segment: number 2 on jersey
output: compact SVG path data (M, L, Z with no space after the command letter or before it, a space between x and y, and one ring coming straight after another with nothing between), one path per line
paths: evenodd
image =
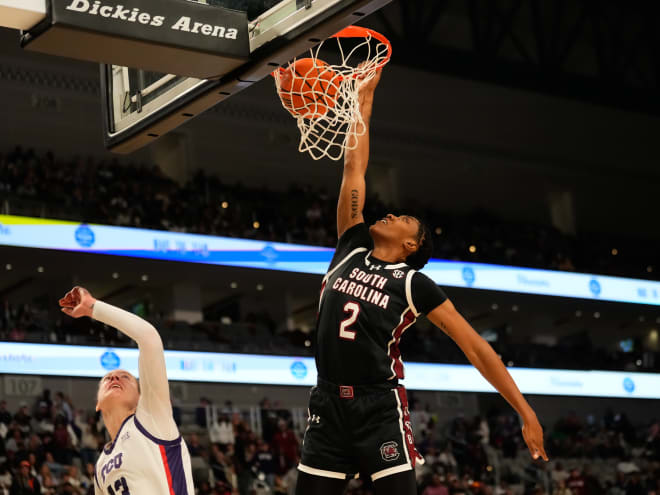
M344 312L349 313L349 316L340 323L340 327L339 334L340 338L347 340L354 341L356 337L356 332L348 329L357 319L359 315L360 311L360 307L358 303L350 301L345 304L343 308Z

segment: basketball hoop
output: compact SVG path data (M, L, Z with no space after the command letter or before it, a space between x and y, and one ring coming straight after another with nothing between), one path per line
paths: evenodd
M392 47L387 38L373 30L356 26L349 26L310 50L308 58L296 58L286 66L273 71L277 91L284 107L296 120L301 134L299 152L308 152L315 161L325 157L336 161L342 159L345 149L354 149L357 145L356 137L364 134L366 130L359 107L358 94L360 85L374 77L377 71L390 61Z

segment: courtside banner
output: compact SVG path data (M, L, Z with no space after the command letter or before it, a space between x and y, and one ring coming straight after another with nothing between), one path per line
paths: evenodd
M26 49L87 60L152 70L184 76L209 77L221 75L235 66L230 61L246 61L250 54L247 13L185 0L123 0L119 2L108 0L50 0L50 6L46 20L25 34L21 40ZM172 60L168 57L191 57L186 60ZM203 61L212 65L206 68L199 66Z
M71 222L24 217L0 215L0 245L60 250L174 261L211 264L324 275L335 250L321 247L231 238L122 227L82 224ZM474 263L469 263L432 259L422 271L439 285L468 288L651 305L660 306L660 282L646 280Z
M313 358L305 357L171 351L165 352L168 379L176 381L185 381L295 386L311 386L316 384L317 375ZM114 348L1 342L0 347L0 374L92 377L97 378L114 369L122 368L138 376L138 350L133 348ZM629 372L559 370L521 368L508 368L522 393L540 395L660 399L660 374ZM411 390L495 393L494 389L473 366L424 363L407 363L405 386Z

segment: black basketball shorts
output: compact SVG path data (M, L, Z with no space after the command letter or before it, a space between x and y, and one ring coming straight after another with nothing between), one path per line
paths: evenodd
M319 385L312 388L310 395L308 426L304 435L301 459L298 469L308 474L337 479L349 479L359 474L371 477L372 481L394 474L414 469L415 463L424 461L415 448L405 387L388 384L381 386L365 386L347 387L335 385L319 379Z

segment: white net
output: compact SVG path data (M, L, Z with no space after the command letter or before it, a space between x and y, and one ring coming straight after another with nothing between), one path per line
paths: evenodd
M374 77L376 71L389 61L391 46L383 36L368 29L351 26L310 50L308 58L296 58L286 67L273 72L277 90L284 107L296 120L301 135L299 152L308 152L315 161L326 157L336 161L342 159L345 149L354 149L357 145L357 137L366 131L359 107L358 92L360 85Z

